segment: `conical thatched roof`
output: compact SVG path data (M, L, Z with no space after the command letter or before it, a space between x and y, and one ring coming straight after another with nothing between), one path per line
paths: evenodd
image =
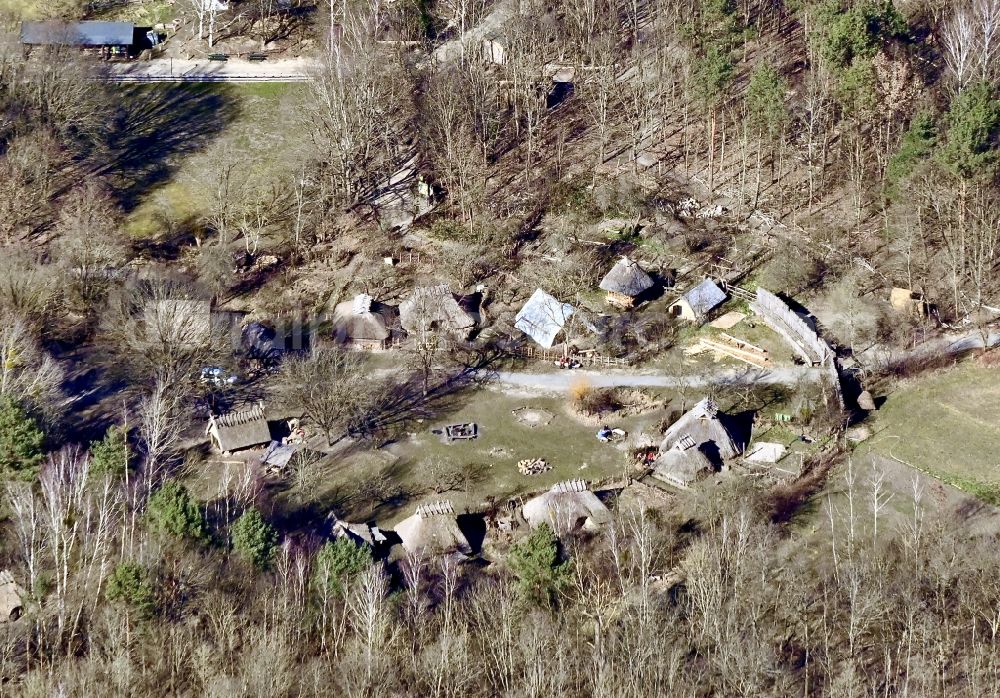
M443 332L464 338L470 333L476 322L474 317L462 308L446 284L427 287L418 287L399 307L400 317L402 326L408 333L419 335L424 332Z
M599 287L603 290L632 297L638 296L654 285L652 278L641 268L637 262L623 256L610 270L600 283Z
M585 481L578 479L559 483L547 492L526 502L522 509L522 514L532 529L546 523L558 534L568 533L581 528L593 530L610 521L610 513L605 505L589 488Z
M472 552L471 545L459 526L453 506L450 502L442 501L418 506L414 514L398 524L394 529L401 541L403 547L409 554L420 555L443 554L457 552L469 556Z
M341 341L366 342L382 342L391 335L390 327L394 314L394 308L374 301L367 294L360 294L350 300L339 303L334 307L333 322L333 331L335 338Z
M15 581L13 577L9 571L4 570L0 572L0 621L16 620L20 616L23 609L23 603L21 597L24 591Z

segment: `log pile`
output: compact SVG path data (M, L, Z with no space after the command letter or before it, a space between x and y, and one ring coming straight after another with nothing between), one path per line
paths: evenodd
M544 459L525 459L517 462L517 467L520 473L524 475L536 475L551 469L551 465L547 464Z

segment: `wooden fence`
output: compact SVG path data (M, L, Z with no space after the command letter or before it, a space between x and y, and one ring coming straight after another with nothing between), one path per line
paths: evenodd
M583 366L590 367L620 368L630 366L629 360L625 358L602 356L587 354L573 354L568 358L579 363ZM530 360L549 361L554 362L565 357L563 352L531 347L524 347L510 350L510 354L519 358Z

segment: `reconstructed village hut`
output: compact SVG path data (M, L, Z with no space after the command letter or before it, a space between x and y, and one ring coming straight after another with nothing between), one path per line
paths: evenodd
M707 278L696 286L690 289L679 299L669 307L669 311L673 316L693 322L700 322L712 310L725 301L726 295L712 279Z
M375 301L366 294L359 294L352 299L339 303L334 307L333 322L333 335L338 343L351 344L360 348L371 349L384 348L391 335L391 327L397 314L395 308Z
M330 524L329 535L331 539L346 539L358 546L370 548L374 553L378 547L385 543L387 539L379 528L365 523L352 523L342 520L332 514L327 518Z
M546 349L551 348L576 311L570 304L560 302L555 298L541 289L537 289L517 314L515 320L515 327L526 334L539 345Z
M24 591L15 581L11 573L7 569L0 572L0 622L4 622L17 620L21 615L23 611L23 606L22 595Z
M421 556L457 553L462 556L472 555L472 546L460 527L452 504L449 500L419 505L414 514L398 524L393 531L399 536L403 548L410 554Z
M257 405L246 409L235 411L222 415L210 415L206 433L211 439L215 447L220 451L226 454L259 446L270 443L271 439L270 431L266 419L263 405Z
M447 285L425 287L418 287L399 307L401 326L420 341L429 333L444 335L460 341L467 339L476 323L475 318L462 307Z
M610 512L604 504L589 488L586 482L581 479L575 479L557 484L545 493L526 502L522 508L522 515L532 529L546 523L559 535L582 529L590 531L598 529L610 521Z
M705 474L721 469L725 461L739 455L740 448L720 418L717 406L711 399L706 397L668 428L661 443L653 475L659 479L681 488L687 488Z
M637 298L654 286L654 281L636 262L626 257L622 257L603 278L599 285L601 289L607 292L607 303L625 309L632 308Z

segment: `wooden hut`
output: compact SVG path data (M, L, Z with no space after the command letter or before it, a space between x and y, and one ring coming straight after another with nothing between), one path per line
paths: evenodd
M246 409L240 410L217 416L210 415L206 431L216 448L225 455L270 443L271 439L270 429L266 420L263 403Z
M607 293L607 302L616 307L627 309L633 307L637 298L654 286L654 280L641 268L638 263L626 257L622 257L611 269L600 282L599 287Z

